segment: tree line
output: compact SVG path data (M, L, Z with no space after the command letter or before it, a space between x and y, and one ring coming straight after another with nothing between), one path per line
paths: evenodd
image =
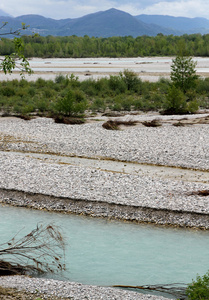
M97 57L122 57L155 56L177 56L179 48L183 44L188 56L209 56L209 34L204 35L196 34L178 36L158 34L156 37L144 36L139 36L136 38L131 37L133 36L119 37L100 38L86 36L82 37L74 36L68 36L64 37L58 36L51 36L43 37L38 35L32 36L21 36L25 46L24 49L24 55L27 57L56 58L56 57L63 58L74 58ZM14 44L11 39L5 38L0 39L0 55L8 55L14 52Z

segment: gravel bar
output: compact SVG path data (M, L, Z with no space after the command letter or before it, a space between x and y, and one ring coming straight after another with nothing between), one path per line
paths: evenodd
M0 123L0 150L29 151L48 153L57 153L65 155L71 155L102 158L109 158L117 160L138 162L159 165L163 165L205 170L209 168L209 124L180 127L171 126L151 127L135 127L124 130L113 131L102 128L102 122L84 124L75 126L71 125L55 124L52 119L43 118L39 118L28 121L13 118L9 119L5 118L1 118ZM130 117L134 120L142 121L150 118L143 115ZM168 117L163 118L168 120Z
M104 217L131 220L142 222L151 222L158 224L209 229L209 196L198 196L195 192L209 189L208 184L146 176L129 174L118 172L100 170L93 168L55 162L30 156L30 152L86 157L124 161L202 170L207 173L209 169L209 124L180 127L175 127L167 124L157 128L135 127L119 131L108 131L102 128L102 122L97 122L74 126L69 125L55 124L52 119L40 118L29 121L13 118L0 118L0 201L7 204L28 207ZM0 285L28 290L35 293L37 290L48 297L54 295L62 298L79 299L166 299L159 296L152 296L110 288L87 286L81 284L45 279L33 279L26 277L0 277ZM137 116L133 119L145 120L151 117ZM25 152L24 156L17 152Z
M164 300L169 299L161 296L149 295L144 295L140 293L132 292L114 288L85 285L79 283L75 283L66 281L60 281L51 279L47 279L31 278L24 276L12 276L8 277L0 277L0 285L4 287L16 288L20 290L25 290L29 292L33 293L38 296L40 294L45 299L50 299L50 296L54 296L58 297L62 299L83 300L136 300Z

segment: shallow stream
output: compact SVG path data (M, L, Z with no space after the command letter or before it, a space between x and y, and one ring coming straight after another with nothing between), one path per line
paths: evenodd
M4 206L0 206L0 217L1 243L8 241L11 238L21 229L20 236L29 232L36 227L37 222L50 223L60 226L67 242L66 255L66 261L67 271L61 274L56 275L56 279L64 279L81 283L106 286L117 285L143 285L177 283L190 283L197 274L202 275L209 269L209 232L158 227L117 221L110 221L103 219L96 219L72 215L68 215Z

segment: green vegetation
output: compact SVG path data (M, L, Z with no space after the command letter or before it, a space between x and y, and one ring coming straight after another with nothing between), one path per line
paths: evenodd
M61 57L66 58L71 57L75 58L86 57L127 57L150 56L175 56L179 54L178 51L180 45L184 42L188 57L189 56L209 56L209 34L202 35L200 34L195 34L179 36L172 36L174 35L164 36L162 33L154 37L146 36L139 36L135 38L130 36L122 37L116 37L102 38L83 36L85 37L69 36L63 37L59 36L55 37L51 36L44 37L40 36L21 36L25 46L24 51L25 57L43 57L41 58ZM2 38L0 42L0 55L9 55L14 52L15 46L11 39L6 38Z
M0 59L0 70L3 70L5 74L8 73L12 73L12 72L15 68L19 68L20 74L23 78L25 72L26 73L31 74L32 72L28 61L24 54L24 45L23 41L20 36L21 31L26 29L29 26L27 26L23 23L22 22L22 27L19 29L13 31L11 28L8 32L0 33L0 44L4 43L1 37L6 35L10 35L14 38L10 41L10 45L12 42L12 46L7 52L3 54L5 56L4 59ZM3 28L7 26L7 22L3 22L2 26L0 26L0 30L5 29Z
M165 113L170 114L177 114L194 113L198 110L198 106L197 97L195 89L197 82L198 77L195 69L196 64L191 57L188 57L181 54L176 57L172 62L171 69L171 85L166 96L167 99L165 107Z
M195 112L199 106L202 108L209 108L209 79L197 79L195 89L187 91L186 95L178 88L173 85L171 81L163 78L156 82L143 82L136 74L126 69L124 72L117 76L113 76L102 78L97 80L91 79L80 81L73 75L69 76L58 75L54 81L50 80L45 80L40 78L34 82L29 82L24 79L0 82L0 110L7 114L26 115L33 113L43 116L56 116L61 115L70 117L84 116L85 111L99 112L103 113L107 109L113 111L152 111L150 110L165 111L172 113ZM190 96L191 101L187 101Z
M209 270L206 274L201 277L198 275L195 282L194 279L192 283L188 285L186 292L187 295L189 300L205 300L209 299Z
M191 57L187 57L180 55L182 56L178 56L172 61L171 70L171 79L173 84L178 88L185 94L189 90L194 88L195 86L196 80L198 77L196 74L195 66L196 68L196 62L193 61Z

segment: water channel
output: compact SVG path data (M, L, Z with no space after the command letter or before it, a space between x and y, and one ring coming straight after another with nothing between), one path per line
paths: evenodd
M209 231L203 231L187 230L171 228L167 228L101 219L96 219L78 216L47 212L4 206L0 206L1 243L8 241L11 238L21 229L20 235L28 233L35 228L38 222L48 223L52 223L60 226L67 242L66 255L66 262L67 270L61 274L56 275L55 279L63 279L88 284L107 286L119 284L122 285L136 285L178 283L189 283L196 278L197 273L202 276L209 268Z

